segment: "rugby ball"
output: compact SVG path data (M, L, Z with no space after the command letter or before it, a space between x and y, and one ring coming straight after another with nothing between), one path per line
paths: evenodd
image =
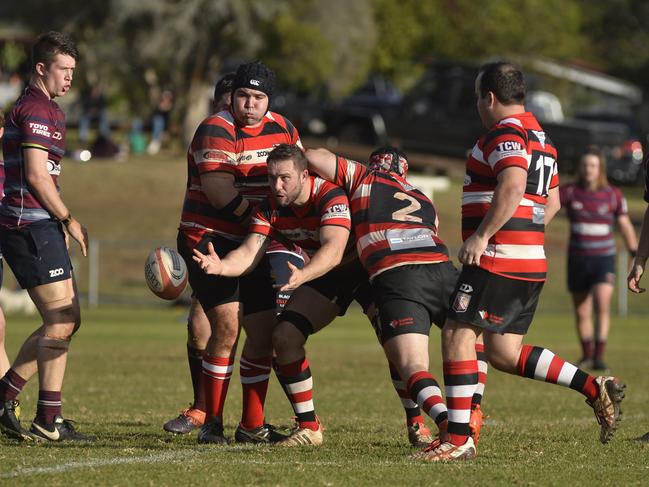
M159 247L149 254L146 260L144 269L146 282L151 291L160 298L170 300L177 299L183 292L187 284L187 269L186 264L181 256L176 250L165 247Z

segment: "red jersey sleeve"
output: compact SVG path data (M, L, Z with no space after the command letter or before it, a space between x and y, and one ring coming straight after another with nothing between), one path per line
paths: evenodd
M334 184L343 187L347 192L350 195L354 193L369 170L361 163L338 156L336 160L336 171Z
M503 120L495 129L489 132L485 141L483 148L483 156L496 175L503 170L510 167L520 167L526 171L528 170L530 157L527 151L527 141L523 132L513 125L508 124L507 120Z
M613 192L615 205L614 212L615 216L619 216L628 214L628 207L626 199L620 189L612 186Z
M196 132L190 146L190 150L197 167L199 174L219 171L234 174L237 164L235 149L234 136L233 132L229 129L228 124L224 119L218 116L212 116L204 120L199 127Z
M320 226L331 225L341 226L351 231L351 215L349 207L349 201L347 195L343 189L329 182L316 177L314 183L316 186L315 190L316 204L319 210L320 216Z
M273 211L266 199L258 205L252 215L251 221L248 230L249 233L256 233L270 237L274 237L277 233L273 226Z

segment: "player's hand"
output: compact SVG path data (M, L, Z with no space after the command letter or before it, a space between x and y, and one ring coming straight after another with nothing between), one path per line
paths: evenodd
M281 291L290 291L295 289L305 282L303 270L297 267L290 262L287 262L287 265L291 274L288 280L285 284L281 285L275 285L275 288L277 288Z
M78 242L82 253L84 257L87 256L88 240L88 234L86 228L75 219L73 217L70 222L67 226L67 233L74 239Z
M639 284L644 271L644 265L638 263L634 260L632 267L627 279L628 283L628 289L635 293L643 293L647 289L639 287Z
M462 245L458 253L458 260L464 265L479 265L481 256L482 256L488 244L488 239L483 238L474 233Z
M208 253L206 254L201 253L197 248L193 249L193 259L206 274L219 275L222 273L223 264L221 260L214 250L213 244L209 241L207 248Z

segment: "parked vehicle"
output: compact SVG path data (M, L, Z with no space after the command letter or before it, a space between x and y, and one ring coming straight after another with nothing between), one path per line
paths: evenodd
M343 140L351 138L358 142L376 144L388 142L409 150L460 157L464 157L485 130L476 112L474 85L478 70L477 66L446 63L436 63L431 65L422 78L403 98L400 105L370 108L363 106L339 104L331 107L325 117L330 134ZM610 154L628 139L629 128L620 123L571 119L541 121L545 130L556 146L559 154L559 162L563 170L571 170L586 146L597 144Z

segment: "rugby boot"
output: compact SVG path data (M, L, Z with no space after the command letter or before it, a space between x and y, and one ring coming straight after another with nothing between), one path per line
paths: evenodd
M470 432L476 446L477 446L479 440L481 428L483 423L483 413L481 409L480 405L477 405L471 409L469 424Z
M52 423L46 424L40 423L36 418L33 422L30 429L31 436L36 440L43 440L56 442L63 441L81 441L86 442L95 441L95 437L90 436L79 433L75 428L72 420L65 419L57 415Z
M288 447L301 446L320 446L323 442L323 428L318 418L316 417L318 429L314 431L308 428L302 428L297 425L286 438L276 443L276 445Z
M432 442L434 438L430 430L426 427L424 423L417 422L407 426L408 439L410 443L413 447L419 448L423 448L427 446Z
M13 439L24 440L31 440L33 439L27 430L22 427L18 418L20 414L20 406L18 400L12 400L1 403L0 410L0 431L6 436Z
M170 420L163 425L164 430L173 434L180 435L186 434L204 425L206 413L198 409L190 407L184 410L175 418Z
M434 441L429 447L411 457L413 458L433 462L443 462L457 460L469 460L476 457L476 450L473 438L469 436L464 444L459 446L448 442L444 442Z
M586 402L593 408L596 419L600 426L600 441L605 444L612 438L621 420L622 413L620 405L625 396L624 390L626 386L621 380L615 377L605 376L599 376L594 378L599 390L598 397L592 402L588 400Z
M220 419L214 418L209 422L204 424L200 429L198 435L198 443L205 444L220 444L224 445L228 444L228 440L225 437L222 423Z
M244 443L267 444L276 443L288 437L276 431L275 427L269 424L265 424L256 428L248 429L244 428L240 423L235 432L235 441L239 443Z

